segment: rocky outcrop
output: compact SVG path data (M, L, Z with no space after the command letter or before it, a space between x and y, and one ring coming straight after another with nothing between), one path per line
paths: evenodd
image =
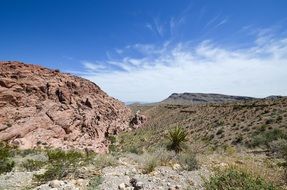
M108 144L106 137L110 135L114 135L129 128L131 112L124 104L109 96L104 92L95 84L85 79L67 74L60 73L58 70L52 70L35 65L25 64L17 62L0 62L0 141L5 141L23 148L32 148L37 146L52 147L67 149L75 148L80 149L90 149L99 152L106 152Z
M143 115L138 112L137 112L131 120L130 122L130 126L134 129L136 129L142 127L144 123L145 123L147 119L146 116Z

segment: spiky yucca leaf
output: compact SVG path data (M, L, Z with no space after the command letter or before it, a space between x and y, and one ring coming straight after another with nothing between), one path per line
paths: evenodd
M177 127L169 131L168 136L168 138L170 142L169 148L177 153L181 151L182 151L183 147L182 147L184 142L187 141L187 134L186 130L182 128L177 126Z

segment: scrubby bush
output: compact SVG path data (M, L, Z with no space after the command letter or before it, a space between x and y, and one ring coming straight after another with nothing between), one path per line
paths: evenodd
M280 157L284 155L284 150L286 149L287 145L287 140L285 139L279 139L274 141L273 141L268 144L269 148L270 151L276 155Z
M15 164L13 160L12 162L12 153L10 147L6 146L8 145L0 144L0 174L12 171L13 168Z
M286 182L287 184L287 140L283 139L278 139L280 140L274 141L269 145L271 150L272 150L272 152L276 154L276 156L283 159L283 163L281 165L283 166L284 170L284 179Z
M160 148L154 152L153 155L158 161L159 165L163 166L167 166L170 165L171 162L175 162L177 158L176 155L177 154L173 151L167 151L167 150L163 148Z
M234 190L238 189L251 190L275 190L279 189L271 183L266 181L260 177L254 176L244 171L231 167L223 170L217 170L214 175L211 176L209 180L205 180L205 181L204 185L206 190Z
M138 148L134 146L132 146L128 148L130 149L126 150L131 153L138 154L142 154L143 152Z
M101 169L108 166L115 166L117 165L117 161L116 158L111 155L99 155L101 154L97 155L91 160L91 163L99 169Z
M283 117L282 116L278 116L276 119L276 123L280 123L282 121Z
M100 176L96 176L94 177L90 180L88 185L87 190L94 190L98 189L100 184L103 182L103 178Z
M267 119L265 122L265 124L269 125L267 124L272 124L274 122L273 119Z
M65 177L70 173L73 173L75 168L73 167L68 166L68 164L66 163L56 163L58 164L51 165L50 164L44 174L39 174L34 175L35 178L37 182L41 183L45 183L45 182L57 179L59 180Z
M238 145L236 144L242 143L243 139L243 135L241 134L239 134L232 142L233 145Z
M81 153L73 150L71 151L65 151L57 149L55 150L49 150L47 153L47 157L48 155L49 162L61 162L61 161L65 162L74 163L76 161L82 160L84 157L85 156Z
M197 160L196 158L196 154L192 153L184 153L180 155L179 159L180 163L183 168L184 169L190 171L196 170L199 169L199 165Z
M216 133L216 135L220 135L220 134L224 133L224 131L221 127Z
M173 150L177 153L178 153L183 150L184 144L187 140L187 134L186 130L182 128L177 126L177 127L169 131L168 136L167 136L170 142L169 146L168 144L168 149Z
M284 160L283 166L284 168L284 179L287 184L287 145L285 145L282 150L282 156Z
M148 160L144 163L143 172L143 173L147 174L153 172L156 167L158 164L158 162L156 158L150 158L152 159Z
M258 134L253 137L251 144L252 147L261 146L268 146L269 143L276 140L281 139L287 139L287 136L282 130L278 129L274 129L270 131L266 131Z
M38 154L44 151L40 149L25 149L23 150L16 150L17 155L24 157L28 155Z
M235 154L236 152L236 148L235 147L226 145L225 147L224 145L224 150L227 155L230 156Z
M36 160L29 159L27 160L22 163L22 167L26 169L28 171L36 171L42 168L46 163L47 162Z
M44 183L51 180L58 179L58 180L66 177L70 174L72 174L76 173L77 168L83 164L86 160L86 159L82 153L75 151L64 151L60 150L56 149L58 150L49 150L47 151L48 161L48 166L46 172L42 174L36 175L35 176L36 181L40 183Z
M148 173L152 172L157 166L161 164L160 162L159 155L158 153L152 152L154 153L148 152L146 152L141 155L133 154L130 153L125 156L127 156L132 160L136 162L140 167L142 170L142 172L147 174Z
M4 160L0 160L0 174L12 171L13 168L15 164L14 161L13 161L6 159Z

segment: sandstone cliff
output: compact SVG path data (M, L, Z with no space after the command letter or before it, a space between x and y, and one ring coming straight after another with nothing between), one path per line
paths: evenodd
M57 70L52 70L35 65L25 64L17 62L0 62L0 141L5 141L23 148L32 148L37 146L62 148L67 149L75 148L80 149L90 149L99 152L103 152L107 151L108 141L105 139L110 135L116 134L129 128L129 122L131 118L131 111L124 104L109 96L104 92L95 84L85 79L67 74L61 73Z

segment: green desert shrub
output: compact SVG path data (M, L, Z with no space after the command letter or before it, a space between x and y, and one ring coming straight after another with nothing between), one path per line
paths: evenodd
M224 133L224 131L221 127L216 133L216 135L219 135Z
M287 140L285 139L279 139L274 141L273 141L268 144L269 148L270 151L276 155L280 157L282 157L284 154L285 150L287 147Z
M180 163L183 168L184 169L190 171L196 170L199 169L199 165L197 160L196 158L196 154L192 153L184 153L180 155L179 159Z
M84 159L84 155L81 153L77 151L72 150L70 151L65 151L57 149L53 150L49 150L47 153L47 157L48 155L49 162L62 162L60 161L66 162L73 163L77 161L82 160Z
M36 171L41 169L46 163L47 162L37 160L29 159L28 159L22 163L22 167L26 169L28 171Z
M267 182L261 178L256 176L252 176L252 175L244 171L237 169L233 167L232 167L222 170L218 170L211 176L209 180L205 180L204 185L206 190L259 190L275 190L280 189L271 183Z
M15 164L13 160L12 159L12 152L10 147L4 144L0 144L0 174L12 171L13 168Z
M8 160L10 159L6 159L4 160L0 160L0 174L12 171L12 170L15 165L14 161Z
M34 175L35 178L37 182L41 183L45 183L45 182L57 179L59 180L67 176L68 176L69 173L71 173L75 172L75 167L71 167L68 163L56 163L52 165L49 165L46 171L42 174L38 174Z
M270 149L271 149L273 153L275 153L278 157L283 159L283 163L281 165L283 166L284 170L284 179L286 182L287 184L287 140L283 139L278 139L280 140L274 141L271 143L270 144Z
M157 166L158 164L158 162L156 158L152 158L148 160L144 163L143 169L143 173L147 174L153 172Z
M185 129L177 126L176 128L170 130L167 137L169 141L168 148L168 149L173 150L177 153L178 153L183 150L184 144L187 140L187 133Z
M241 134L239 134L232 142L233 145L236 145L242 143L243 139L243 135Z
M130 149L126 150L131 153L138 154L142 154L143 153L139 148L139 147L132 146L128 148Z
M66 177L69 175L75 174L78 168L84 164L86 160L86 158L82 153L75 151L64 151L57 149L55 150L49 150L47 151L48 161L48 166L46 171L42 174L34 175L35 178L37 182L42 183L56 179L60 180L61 179Z
M282 130L278 129L274 129L270 131L265 131L254 136L252 140L251 145L252 147L261 146L268 146L269 143L276 140L281 139L287 139L287 136Z
M99 189L99 185L103 182L103 178L99 175L100 176L96 176L92 178L89 182L88 187L87 185L87 190L97 190Z
M105 167L112 166L116 166L118 162L117 161L115 157L109 154L106 154L104 155L99 154L95 156L91 161L91 163L99 169L101 169Z
M173 151L169 151L164 148L158 148L154 153L153 151L153 156L158 160L158 164L162 166L166 166L170 165L171 162L176 161L177 157L176 153Z
M24 157L28 155L38 154L42 152L42 150L38 149L26 149L22 150L16 150L16 154L20 156Z
M152 152L146 152L141 155L134 154L130 153L126 155L129 157L129 158L137 163L139 163L138 164L142 170L143 173L149 173L153 171L157 166L161 164L158 156L159 156L158 152L154 153L156 152L150 153Z

